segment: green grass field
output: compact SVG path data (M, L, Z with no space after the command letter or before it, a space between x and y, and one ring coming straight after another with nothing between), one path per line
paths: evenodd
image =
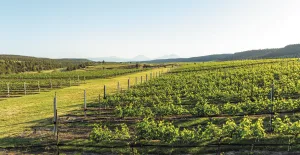
M167 69L154 69L147 71L131 74L124 75L112 78L104 79L100 79L88 80L86 84L83 84L79 86L75 86L62 89L53 90L48 92L43 92L39 94L35 95L30 95L17 98L10 98L0 102L1 106L0 113L0 118L1 122L0 129L0 146L9 146L13 145L14 141L9 139L14 139L14 138L32 131L31 127L40 124L49 125L49 121L44 121L53 117L53 98L56 91L57 95L57 103L58 115L62 115L72 111L81 109L83 105L83 91L86 90L87 96L87 103L93 101L97 99L99 94L103 95L103 86L106 85L107 93L114 93L117 88L117 83L119 80L122 89L127 89L127 81L130 77L130 84L134 85L136 76L140 81L140 77L153 72L153 73L164 70L165 71Z

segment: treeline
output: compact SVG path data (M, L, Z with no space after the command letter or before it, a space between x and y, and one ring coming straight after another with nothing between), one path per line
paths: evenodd
M26 56L14 55L0 55L0 74L21 73L19 72L36 71L49 70L59 68L67 68L67 70L72 70L80 68L84 68L84 67L89 65L93 65L93 62L89 60L85 59L57 59L39 58Z
M250 59L258 59L277 58L296 58L300 56L300 44L294 44L292 45L288 45L282 48L265 49L253 50L235 53L229 56L224 59L220 59L223 60L231 60Z

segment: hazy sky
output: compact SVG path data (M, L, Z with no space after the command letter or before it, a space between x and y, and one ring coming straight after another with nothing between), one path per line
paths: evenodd
M116 56L128 58L138 55L144 55L150 57L156 57L168 54L176 54L183 57L197 56L220 53L232 53L252 49L282 47L288 44L300 43L300 0L46 0L1 0L0 5L0 54L15 54L54 58L63 57L93 57Z

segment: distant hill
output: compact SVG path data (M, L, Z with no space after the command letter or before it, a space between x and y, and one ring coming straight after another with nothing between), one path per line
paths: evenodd
M90 62L92 61L87 59L73 58L62 58L56 59L46 58L42 58L30 56L14 55L4 54L0 54L0 59L3 60L7 59L8 60L26 61L36 60L45 61L57 61L61 63L64 62L69 62L73 63L80 62L78 63L85 62Z
M90 65L94 62L87 59L74 59L72 58L58 59L40 58L28 56L14 55L9 55L1 54L0 57L0 74L4 74L15 73L30 71L37 71L48 70L58 68L67 68L67 70L72 70L85 67L85 66Z
M169 55L165 55L154 59L174 59L179 58L181 57L175 54L171 54Z
M151 59L143 55L139 55L137 56L136 56L132 58L122 58L114 56L108 57L91 58L89 58L90 60L97 61L103 61L103 60L107 62L129 62L142 61L146 61Z
M250 59L254 59L273 58L290 58L299 57L300 55L300 44L295 44L291 45L288 45L282 48L267 49L253 50L241 52L235 53L228 57L222 60L231 60Z
M216 61L235 60L254 59L258 59L279 58L291 58L300 57L300 44L291 44L293 45L288 45L282 48L264 49L252 50L240 52L237 52L233 54L219 54L203 56L187 58L167 59L160 59L148 61L145 62L161 63L164 62L195 62Z
M179 56L174 54L169 54L171 55L166 55L156 58L152 59L147 57L143 55L138 55L132 58L122 58L114 56L108 57L91 58L89 58L90 60L95 61L103 61L103 60L107 62L134 62L147 61L159 59L164 59L179 58Z

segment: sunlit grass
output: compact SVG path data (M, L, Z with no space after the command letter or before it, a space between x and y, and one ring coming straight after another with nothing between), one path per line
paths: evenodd
M47 124L51 123L51 119L53 115L53 98L56 91L57 94L57 105L58 115L62 115L75 110L81 109L83 105L83 91L86 90L87 96L87 103L97 100L99 94L103 97L103 86L106 85L107 93L114 93L117 88L117 82L120 81L121 89L127 89L127 81L130 77L130 85L135 85L135 77L138 77L140 80L140 76L144 76L148 73L161 71L164 69L153 69L155 70L150 70L106 79L101 79L87 80L87 83L79 86L75 86L62 89L58 89L47 92L43 92L39 94L35 95L31 95L25 96L18 98L10 98L6 100L0 102L1 106L0 113L0 139L9 136L18 136L24 132L25 130L30 131L32 126L39 124Z

